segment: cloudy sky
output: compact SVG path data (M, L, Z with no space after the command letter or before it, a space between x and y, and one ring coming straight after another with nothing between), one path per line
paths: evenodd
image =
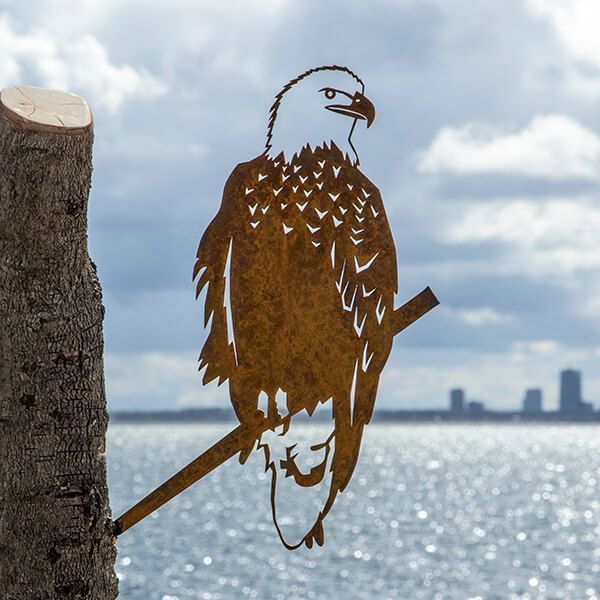
M234 165L262 152L268 108L283 83L310 67L334 63L348 65L366 81L366 94L377 106L377 121L356 140L363 170L381 189L397 244L401 303L429 284L443 305L398 337L382 380L379 407L444 407L449 387L460 385L493 408L516 408L527 386L542 386L547 407L556 407L558 369L569 366L584 370L584 396L600 405L600 35L600 5L597 0L376 0L372 2L264 0L173 0L167 4L117 0L35 0L25 3L0 0L0 85L23 83L65 89L84 95L96 116L95 168L90 210L90 251L99 268L107 310L105 323L109 404L114 409L173 408L227 403L226 386L202 388L195 363L203 338L199 305L195 303L191 274L198 239L219 206L223 183Z

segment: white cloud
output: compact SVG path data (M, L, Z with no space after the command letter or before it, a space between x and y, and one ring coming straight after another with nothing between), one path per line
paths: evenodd
M93 35L87 34L71 37L62 37L44 29L35 29L23 34L16 32L6 16L2 15L0 19L0 87L22 83L32 84L81 93L93 108L101 106L112 112L117 111L127 101L151 98L166 93L166 85L143 69L136 69L127 64L117 65L113 64L106 49Z
M418 168L421 172L451 172L459 174L500 173L547 177L553 179L567 178L600 179L600 137L566 115L536 116L525 129L516 132L475 123L471 123L459 128L446 127L440 130L428 149L420 157Z
M463 309L451 311L454 315L467 324L476 327L487 325L494 325L508 322L512 320L512 316L508 314L500 312L491 307L486 306L472 309Z
M600 67L600 37L598 29L600 22L600 2L596 0L528 0L527 4L531 11L535 14L549 19L559 38L564 47L573 58L595 65Z
M228 407L227 384L218 388L215 382L203 388L202 376L198 371L197 352L135 352L107 353L105 361L106 367L107 397L112 410L125 410L133 406L136 410L143 409L152 410L157 408L174 410L190 406L219 406Z
M576 272L600 268L600 209L592 200L576 199L556 199L541 204L528 200L496 201L467 208L454 220L445 225L440 232L442 241L453 244L476 244L486 242L500 242L508 245L504 257L495 266L495 271L524 273L534 277L543 277L547 275L566 276Z
M600 23L600 3L596 0L527 0L526 6L534 16L549 23L557 39L561 54L551 53L541 53L536 60L541 66L541 72L530 72L531 82L544 81L544 73L551 73L550 85L556 86L556 74L562 75L562 88L565 93L585 98L595 103L600 92L600 35L598 35L598 23Z
M557 355L564 351L556 340L548 339L541 339L539 340L517 341L512 344L511 351L511 362L516 363L522 363L532 359L541 359L545 356ZM571 352L571 358L574 356Z
M139 5L129 2L111 2L110 8L103 8L106 22L113 24L133 22L136 35L108 35L111 45L124 55L138 56L148 64L159 64L163 73L172 82L176 94L184 93L190 97L195 94L205 106L213 106L209 99L215 88L215 81L228 82L227 90L231 93L239 93L240 88L245 87L249 90L281 84L280 77L274 72L272 62L279 57L274 48L288 21L305 8L288 0L205 0L193 3L188 0L174 0L167 5L160 3L144 3L143 20L139 16ZM57 7L58 17L54 14L51 27L59 31L63 28L61 11ZM89 16L85 21L90 33L98 30L97 24ZM93 10L98 1L92 3ZM105 27L104 31L110 31L110 27Z

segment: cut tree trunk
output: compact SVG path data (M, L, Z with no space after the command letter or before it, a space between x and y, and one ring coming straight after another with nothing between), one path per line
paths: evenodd
M93 130L91 114L84 100L72 94L26 87L5 88L0 95L0 599L5 600L60 600L75 599L112 600L118 595L114 566L116 552L112 539L104 454L107 419L103 373L103 311L100 286L87 249L87 204L91 178Z

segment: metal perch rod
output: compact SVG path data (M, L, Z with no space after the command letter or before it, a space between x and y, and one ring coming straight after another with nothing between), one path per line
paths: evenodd
M238 426L198 457L128 510L114 522L114 535L120 535L183 491L260 438L263 433L275 425L272 421L265 419L263 428L257 429L250 429L241 425ZM429 287L427 287L405 304L394 312L394 331L396 335L440 303Z

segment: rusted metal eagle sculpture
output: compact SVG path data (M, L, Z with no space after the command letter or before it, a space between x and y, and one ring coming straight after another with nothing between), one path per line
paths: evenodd
M236 453L243 463L255 448L262 448L271 477L271 500L274 523L286 549L324 543L323 522L338 494L346 488L357 462L364 427L371 420L380 376L391 350L394 336L438 303L429 287L399 309L394 309L394 297L397 292L397 269L394 242L378 188L359 170L359 158L351 139L358 126L370 127L375 117L375 107L366 96L363 81L347 67L325 66L306 71L282 87L271 108L265 151L253 160L236 166L225 186L221 207L200 241L194 272L198 295L205 291L204 323L210 329L199 359L204 382L228 380L231 402L241 425L115 522L118 534ZM292 542L285 538L277 519L277 485L281 479L292 481L300 489L326 485L327 492L305 534ZM322 441L305 450L319 457L301 466L293 422L300 412L311 414L321 405L330 405L334 428ZM284 443L275 444L274 430Z

